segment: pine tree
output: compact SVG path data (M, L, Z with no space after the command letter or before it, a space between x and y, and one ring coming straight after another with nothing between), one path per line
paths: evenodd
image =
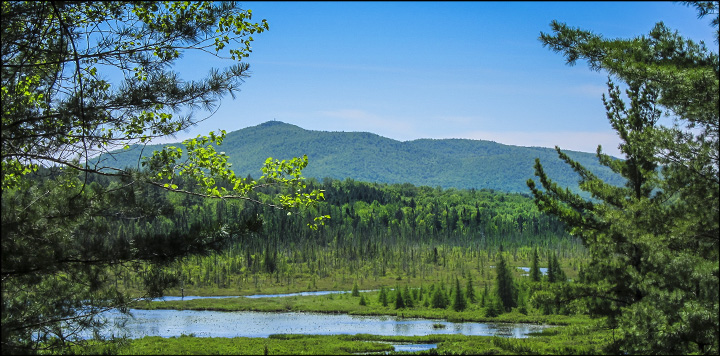
M382 286L378 295L378 301L382 306L386 307L388 304L388 298L386 289L383 285L383 288Z
M453 310L457 311L461 311L465 309L467 307L467 303L465 297L459 281L457 277L456 280L454 292L454 301L452 306Z
M510 311L512 308L517 306L517 289L510 269L507 265L502 251L498 253L498 262L496 266L496 291L497 297L505 311Z
M593 70L605 70L626 86L626 99L613 81L608 80L608 95L603 97L609 121L620 137L623 161L609 157L598 146L597 155L599 161L625 179L625 186L609 185L556 147L560 157L580 175L580 187L595 199L589 200L560 187L549 178L538 160L534 168L544 190L537 189L533 180L527 181L540 210L558 216L572 233L582 239L591 257L583 278L586 283L567 284L562 291L563 297L585 299L594 315L606 316L610 327L618 329L611 353L714 354L719 353L720 325L718 318L719 281L720 189L719 167L720 77L718 54L700 44L684 38L661 23L656 24L649 35L628 40L618 39L608 40L599 35L554 22L550 25L555 34L541 34L541 41L553 50L564 54L569 64L585 58ZM719 29L718 4L714 2L688 3L697 9L700 17L711 15L717 46ZM660 125L663 112L669 113L673 126Z
M405 306L409 308L413 308L414 306L414 299L412 293L407 285L406 285L403 292L403 297Z
M539 258L537 248L533 248L533 253L530 271L530 277L531 281L535 282L539 282L541 279L541 275L539 265Z
M431 306L434 308L446 308L447 306L446 298L441 288L435 288L432 293Z
M518 299L517 297L518 303L518 309L517 307L518 312L522 314L526 314L528 313L527 308L527 296L528 292L526 283L522 285L526 288L519 288Z
M487 284L484 284L484 287L483 292L481 296L481 307L486 307L487 302L488 298L488 289Z
M547 274L548 282L553 283L557 282L558 280L558 273L557 269L558 267L556 263L556 256L554 252L548 256L548 267Z
M43 351L62 353L69 344L84 342L79 333L102 326L96 315L103 310L117 308L125 313L131 299L157 296L178 280L163 268L187 255L204 255L224 249L232 240L254 228L250 217L241 219L247 226L204 210L209 219L182 224L165 200L161 202L159 191L170 191L206 197L264 203L251 197L259 182L240 179L230 170L226 154L214 150L223 140L225 132L185 140L182 148L171 146L155 152L135 168L108 169L105 162L112 159L115 151L173 135L197 123L193 117L217 106L223 96L237 92L250 67L239 61L249 55L252 36L268 30L267 22L251 23L251 12L229 2L106 2L2 1L2 76L2 141L0 154L2 190L2 354L39 352L37 339L50 340ZM278 185L277 194L265 203L285 208L314 205L320 191L305 196L301 172L308 163L305 157L265 163L266 178ZM199 54L213 52L217 57L230 59L223 69L206 68L211 73L190 82L172 70L178 58L192 52ZM142 294L136 295L113 283L126 272L147 264ZM136 227L119 234L120 226ZM113 177L112 183L92 184ZM43 167L53 166L49 173Z
M466 287L466 298L469 303L474 303L478 300L476 300L475 292L473 284L472 274L468 273L468 279Z
M502 302L498 300L496 296L489 295L486 302L485 315L487 317L496 317L503 313L503 309Z
M402 294L402 289L398 286L396 286L395 291L395 309L400 309L405 308L405 305L404 300Z
M566 282L567 280L567 275L562 269L558 260L557 254L553 252L551 264L552 263L555 276L555 281L558 282Z

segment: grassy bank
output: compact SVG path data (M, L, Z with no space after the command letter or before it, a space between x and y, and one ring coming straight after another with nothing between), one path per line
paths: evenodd
M82 354L158 355L166 354L189 355L212 354L235 355L256 355L263 354L286 355L310 354L317 355L333 354L338 355L394 352L392 344L437 344L437 348L429 351L418 352L418 354L467 354L471 355L484 354L547 354L586 355L601 354L604 346L611 336L609 332L592 325L580 327L567 326L549 329L525 339L516 339L488 336L471 336L446 334L422 336L381 336L364 334L350 335L272 335L268 338L200 338L189 336L183 336L170 338L148 337L116 343L108 342L95 344L89 348L77 351Z
M298 296L267 298L245 298L197 299L182 301L162 301L150 302L142 301L134 304L132 308L143 309L205 310L226 311L300 312L343 313L354 315L389 315L403 317L435 319L441 319L452 321L527 323L557 325L563 325L576 324L583 325L589 322L588 318L583 316L543 315L536 311L523 314L517 311L501 314L496 317L486 316L486 309L478 304L472 304L462 311L455 311L450 308L432 308L421 303L411 308L396 309L390 304L383 306L378 300L378 291L361 292L359 297L353 296L349 293L314 296ZM360 298L365 298L366 305L360 305Z

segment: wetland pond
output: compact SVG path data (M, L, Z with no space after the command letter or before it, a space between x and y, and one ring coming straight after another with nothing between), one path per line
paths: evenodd
M273 298L282 297L305 296L314 296L334 294L342 294L351 293L351 291L311 291L309 292L303 292L280 294L262 294L242 296L182 296L184 297L176 296L166 296L159 298L153 299L153 301L177 301L181 300L204 299L238 298L249 298L253 299L258 298ZM370 292L374 290L361 290L358 292Z
M261 312L239 311L234 312L185 310L144 310L132 309L132 317L123 316L118 311L105 314L110 323L124 323L126 336L133 338L148 336L170 337L191 334L197 337L267 337L272 334L314 334L323 335L356 334L361 333L388 336L418 336L436 334L452 334L498 336L516 338L523 338L532 332L538 332L547 327L543 325L463 322L448 322L443 320L406 318L391 316L362 316L342 314L329 314L305 312ZM113 334L118 335L122 334L119 329L111 327L107 329L107 335ZM439 323L445 327L438 327Z
M126 325L123 331L115 327L109 327L104 334L124 335L134 339L149 336L171 337L191 334L197 337L267 337L272 334L318 334L323 335L356 334L361 333L388 336L418 336L436 334L453 334L495 336L518 338L527 337L529 333L542 331L548 325L463 322L450 322L438 319L422 319L391 316L363 316L343 314L330 314L306 312L205 311L201 310L151 310L131 309L132 318L114 311L105 314L111 326L117 323ZM243 296L249 298L274 297L284 297L302 295L321 295L339 293L349 293L349 291L321 291L284 294ZM158 300L187 300L205 298L239 298L237 297L200 297L196 296L174 297L166 296Z

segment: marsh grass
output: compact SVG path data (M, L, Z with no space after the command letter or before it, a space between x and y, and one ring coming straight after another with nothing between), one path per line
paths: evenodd
M601 328L602 323L588 320L576 320L574 324L547 329L528 338L518 339L489 336L472 336L452 334L438 334L422 336L386 336L366 334L344 335L305 335L293 334L271 335L267 338L250 338L246 337L224 338L200 338L186 335L168 338L153 337L115 342L95 342L88 348L78 348L72 351L78 354L156 355L165 354L191 355L197 354L251 355L264 354L289 355L312 354L318 355L329 354L339 355L373 353L385 353L393 350L392 343L430 344L438 344L436 349L418 352L415 354L550 354L581 355L602 354L611 339L611 331Z
M270 354L291 355L314 354L319 355L328 354L341 355L359 353L385 352L394 350L391 345L378 342L344 339L334 336L302 335L272 335L268 338L249 338L245 337L225 338L201 338L184 335L179 337L166 338L150 336L130 341L122 345L109 343L97 344L84 350L76 350L83 354L152 355L255 355Z
M353 297L349 294L332 294L316 296L299 296L264 298L241 298L197 299L182 301L160 301L150 302L142 301L134 304L132 308L143 309L203 310L228 311L297 312L342 313L353 315L386 315L410 318L439 319L454 322L489 322L512 323L526 323L552 325L567 325L572 324L582 326L587 323L589 319L583 316L545 315L538 312L525 314L515 311L494 317L486 316L485 309L476 304L471 305L464 311L455 311L450 308L439 308L425 307L421 302L410 308L395 309L391 304L383 307L378 301L377 296L379 292L360 292L367 302L364 306L358 303L360 297Z

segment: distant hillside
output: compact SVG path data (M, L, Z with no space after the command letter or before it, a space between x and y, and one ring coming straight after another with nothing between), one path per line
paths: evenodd
M549 176L562 185L577 190L577 175L557 157L555 150L548 148L512 146L489 141L462 139L424 139L402 142L364 132L331 132L306 130L297 126L276 121L269 122L228 133L222 145L218 150L226 153L237 175L259 177L261 173L260 168L268 157L286 159L307 154L310 163L304 171L304 176L319 178L329 177L339 179L350 178L361 181L391 183L408 183L433 187L489 189L528 193L526 179L534 177L534 159L539 157ZM569 155L607 181L621 185L620 177L598 163L594 154L568 151ZM140 148L136 146L130 150L117 153L105 163L117 167L136 166ZM143 152L147 155L162 146L146 146Z

